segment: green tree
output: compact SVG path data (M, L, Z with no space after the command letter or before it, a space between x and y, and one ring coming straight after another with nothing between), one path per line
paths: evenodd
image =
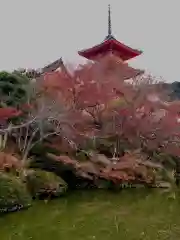
M0 107L4 107L9 106L17 107L23 103L27 101L27 95L28 83L29 81L27 77L17 73L10 73L5 71L1 71L3 72L0 72Z

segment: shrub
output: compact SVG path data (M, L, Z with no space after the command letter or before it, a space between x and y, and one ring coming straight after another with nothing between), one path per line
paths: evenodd
M4 152L0 152L0 171L9 172L11 172L15 173L19 171L22 166L21 165L21 161L19 159L12 155Z
M55 154L60 153L60 152L53 148L48 146L43 142L44 143L39 143L34 146L30 151L30 154L37 157L43 157L45 156L47 152L53 153Z
M67 188L67 185L64 180L63 180L59 177L53 173L41 170L33 170L28 173L26 178L27 186L28 189L34 198L42 198L57 197L62 195L66 192Z
M4 173L0 173L0 212L10 212L22 209L23 208L25 208L31 205L31 198L27 190L25 185L18 177L8 174Z
M140 150L132 151L127 151L122 157L118 158L108 158L104 155L93 152L89 155L89 160L82 162L71 158L67 156L56 156L52 154L47 155L57 162L61 162L65 165L71 167L73 172L74 172L75 176L91 181L96 186L102 188L111 188L115 186L131 185L135 185L140 184L144 186L151 187L164 187L169 188L173 182L172 176L170 174L164 167L163 165L151 158Z

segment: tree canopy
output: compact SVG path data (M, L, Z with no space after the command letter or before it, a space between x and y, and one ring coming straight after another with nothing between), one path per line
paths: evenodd
M27 88L28 78L20 74L14 73L10 73L5 71L1 71L3 72L0 72L0 107L4 107L9 106L17 107L21 105L23 103L27 101Z

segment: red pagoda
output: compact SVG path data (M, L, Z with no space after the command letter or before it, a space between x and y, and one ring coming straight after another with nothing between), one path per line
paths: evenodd
M78 52L80 56L84 57L90 60L94 60L98 58L97 57L105 55L108 53L112 53L119 58L124 61L131 59L138 56L143 52L138 50L137 50L125 45L117 40L116 39L112 34L111 23L111 11L110 6L109 4L108 15L108 34L102 43L99 44L88 49L84 49L84 50Z
M110 58L108 56L112 56L112 61L116 60L116 64L113 64L114 67L119 70L119 72L121 76L124 80L133 78L140 75L141 74L145 72L143 71L138 69L134 69L134 68L128 65L127 60L129 60L140 55L142 51L134 49L120 42L114 37L112 33L111 22L111 13L110 4L108 7L108 34L102 43L99 44L88 49L83 50L78 52L79 55L89 60L96 60L96 63L98 62L97 60L103 58L105 63L109 65L110 64L112 64L110 62L106 61L106 55L109 61ZM42 74L44 73L48 73L53 72L58 70L65 71L67 74L68 72L62 58L61 58L57 60L48 65L43 68L42 69Z

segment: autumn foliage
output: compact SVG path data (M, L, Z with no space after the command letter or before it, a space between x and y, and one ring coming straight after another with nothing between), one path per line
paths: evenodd
M20 110L15 109L17 108L9 107L3 107L5 108L0 108L0 119L1 121L11 119L11 118L20 116L22 113L22 111Z
M21 161L19 159L12 155L4 152L0 152L0 171L16 171L20 170L21 166L22 168L21 164Z
M161 83L155 82L151 76L145 75L142 71L138 71L131 79L127 81L128 76L132 75L132 69L126 64L120 61L115 56L106 56L98 61L81 66L70 72L64 70L48 73L44 73L38 80L36 84L36 95L30 108L28 108L28 116L35 117L35 122L30 122L29 132L34 129L33 134L26 137L25 140L35 136L35 142L42 141L45 137L49 139L49 146L58 149L62 152L67 153L63 156L51 156L52 160L59 161L65 165L71 165L76 175L95 181L95 179L105 179L113 182L117 184L124 182L140 182L146 184L155 184L156 180L156 174L162 171L163 167L163 162L157 163L153 156L149 156L149 152L163 152L179 158L179 139L180 135L179 124L179 102L171 102L166 91ZM105 140L110 143L111 147L104 153L97 143ZM78 159L77 152L86 152L84 162ZM100 158L101 164L98 163Z
M39 85L39 91L41 95L49 105L56 103L56 111L60 113L53 123L53 127L59 132L61 132L61 138L73 149L81 151L89 140L95 143L97 139L105 139L114 138L113 144L114 148L112 155L108 160L111 163L107 166L99 169L94 176L111 180L117 182L137 180L148 183L154 181L155 177L153 169L157 168L152 159L147 155L140 160L140 156L123 152L121 146L125 144L128 150L133 151L139 149L142 151L163 151L179 157L179 133L178 110L179 102L170 104L168 96L161 83L154 82L153 78L142 73L128 81L126 81L128 73L128 67L120 74L120 68L122 71L122 63L117 61L116 57L108 56L94 63L91 63L81 66L70 73L66 71L59 71L45 74ZM76 160L68 157L69 161L64 161L64 164L69 164L71 160L77 170ZM79 162L77 172L80 173L80 170L84 163ZM89 155L86 160L88 165L91 161ZM61 157L57 161L63 161ZM112 163L114 158L116 159L115 163ZM87 169L84 173L88 173Z
M83 66L69 75L63 72L59 72L49 73L44 76L43 87L43 93L49 98L59 104L59 112L62 107L64 120L58 119L61 125L69 123L73 136L75 132L79 138L88 137L107 137L117 135L122 139L126 139L130 143L144 144L149 145L154 138L152 135L159 130L161 134L164 129L177 126L177 106L167 103L167 99L165 99L165 94L161 88L161 84L153 84L152 79L148 76L137 77L133 80L133 84L126 83L119 75L117 69L112 66L117 64L116 59L112 58L106 58L101 61Z

